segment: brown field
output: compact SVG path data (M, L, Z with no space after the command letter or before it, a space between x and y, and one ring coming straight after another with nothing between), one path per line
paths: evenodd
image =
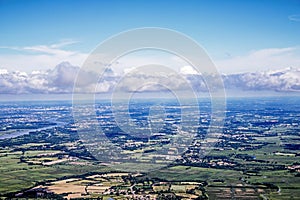
M196 199L198 196L192 194L180 193L175 193L177 197L178 196L182 198L183 199L187 199L185 200L192 199Z
M104 193L105 191L106 190L110 188L109 186L98 186L92 185L94 186L87 186L87 189L88 193Z

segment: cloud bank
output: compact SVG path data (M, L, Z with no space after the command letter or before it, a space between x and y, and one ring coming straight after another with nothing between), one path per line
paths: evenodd
M111 93L117 85L125 92L134 92L133 85L144 83L153 83L149 85L141 85L138 92L159 92L167 89L155 84L156 83L161 83L177 90L186 90L192 88L197 91L208 91L202 76L198 74L190 67L185 66L180 69L178 74L165 74L133 73L126 75L126 78L114 73L110 68L99 81L99 76L92 72L83 72L78 83L79 87L78 93ZM34 71L28 73L20 71L13 71L5 69L0 69L0 94L68 94L73 92L73 86L80 68L72 65L68 62L62 62L53 69ZM273 70L258 72L245 73L222 75L223 81L226 89L232 89L244 91L259 91L264 90L282 92L300 92L300 68L287 68L279 70ZM212 75L205 78L215 79Z

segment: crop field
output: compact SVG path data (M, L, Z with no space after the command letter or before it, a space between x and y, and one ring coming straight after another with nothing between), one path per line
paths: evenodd
M155 155L156 147L164 145L167 140L156 140L155 146L151 146L151 141L143 146L138 137L136 141L123 133L122 137L115 137L115 133L111 132L114 141L121 144L125 154L129 153L132 159L126 159L121 162L105 160L101 161L94 156L79 138L71 121L62 127L38 131L16 137L0 140L0 197L6 199L21 198L33 198L56 199L69 198L136 199L142 198L151 199L273 199L277 200L300 199L300 152L299 127L300 123L298 111L291 111L288 106L280 108L276 105L272 105L272 112L267 112L265 108L257 110L251 107L240 104L232 104L230 109L235 112L228 112L222 135L207 154L201 156L201 139L205 133L206 126L201 127L193 145L189 148L173 162L166 165L167 156L172 156L176 148L163 155ZM137 109L131 114L143 122L145 113L140 113L140 109ZM101 123L116 131L120 130L110 123L107 118L100 118L105 120ZM176 134L174 127L169 121L165 133ZM107 115L106 106L99 114ZM145 108L145 104L140 104L136 108ZM174 117L171 123L175 123ZM15 112L16 117L20 116Z

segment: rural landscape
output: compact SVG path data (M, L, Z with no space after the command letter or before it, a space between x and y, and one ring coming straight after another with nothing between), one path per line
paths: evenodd
M164 167L147 172L133 172L136 170L121 171L98 160L87 150L77 133L71 114L71 102L26 102L2 103L1 112L0 169L1 173L0 188L1 198L32 198L79 199L83 198L94 199L241 199L298 199L300 195L299 122L300 117L299 97L276 98L257 98L229 99L223 134L210 152L204 156L198 156L201 145L192 145L178 159ZM142 151L149 149L148 145L143 146L119 130L119 143L123 145L124 151ZM209 120L200 119L195 144L203 137L209 124ZM210 111L210 103L204 99L200 105L204 105L200 115L209 119ZM108 102L98 102L99 116L104 116L100 112L110 113ZM177 107L173 101L169 100L165 103L170 108L166 112L168 119L175 115L173 107ZM136 109L132 105L131 113L133 117L146 118L147 112L140 113L141 109ZM114 130L113 122L107 118L100 117L99 121L105 119L106 123L101 123L104 129L108 127ZM154 103L145 100L134 104L137 108L142 105L146 110ZM175 134L175 129L172 121L168 120L165 128L174 131L169 134ZM116 140L117 133L107 132L108 137ZM165 139L160 137L159 141L164 143ZM130 148L123 143L132 144Z
M106 200L300 200L300 0L126 0L0 0L0 200L31 200L36 199L81 200L85 199Z

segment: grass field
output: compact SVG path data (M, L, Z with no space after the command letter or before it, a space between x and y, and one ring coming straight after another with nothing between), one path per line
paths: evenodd
M7 151L2 151L0 154L0 195L12 192L16 192L24 189L32 187L39 182L54 180L64 177L80 175L86 173L94 171L102 172L108 170L107 168L99 165L67 165L69 164L48 166L38 165L30 165L26 163L20 161L20 157L22 156L22 152L15 152L11 153ZM36 151L38 152L31 151L26 155L37 155L46 152Z
M208 182L207 193L211 199L228 199L235 198L257 199L260 195L269 199L278 199L282 200L289 199L300 199L300 177L296 177L286 170L270 171L265 171L259 176L246 176L242 173L234 170L218 169L196 167L176 166L166 169L160 170L157 172L150 173L150 177L163 179L173 181L186 181L191 180L206 181ZM270 189L265 186L265 183L273 184L279 187L279 189ZM222 179L224 182L215 181Z

